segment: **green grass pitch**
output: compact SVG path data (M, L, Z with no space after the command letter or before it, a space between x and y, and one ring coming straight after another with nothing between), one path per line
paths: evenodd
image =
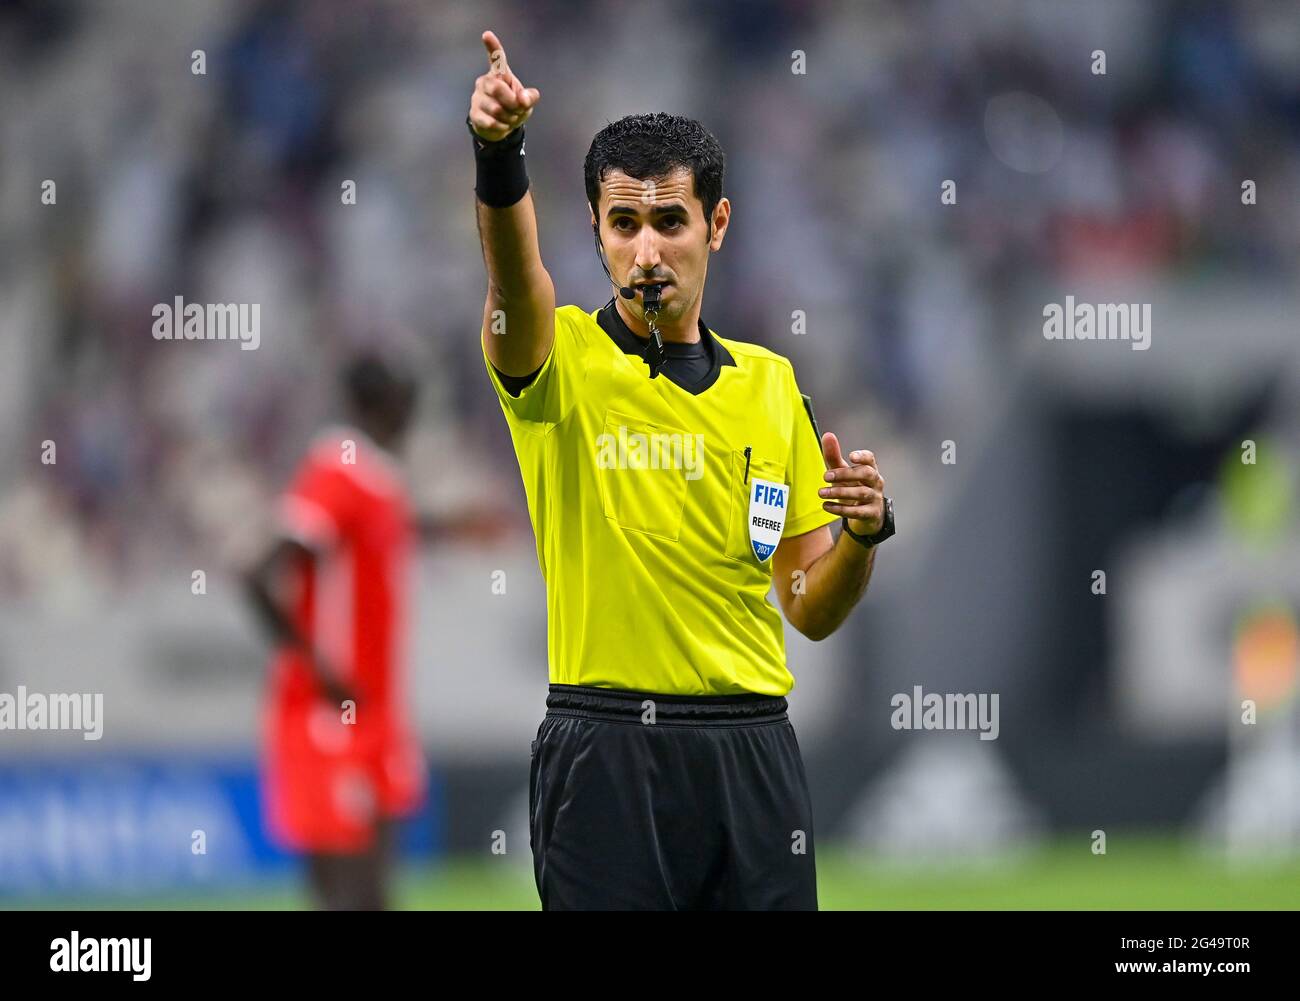
M1054 842L999 864L893 867L830 844L818 851L819 899L823 910L1027 909L1034 910L1137 909L1171 910L1300 909L1300 858L1228 867L1176 839L1149 837L1110 837L1106 856L1092 855L1088 838ZM436 867L403 867L396 886L397 907L416 910L539 910L528 855L449 859ZM303 909L309 904L300 883L288 882L217 894L174 897L18 900L0 900L5 909Z

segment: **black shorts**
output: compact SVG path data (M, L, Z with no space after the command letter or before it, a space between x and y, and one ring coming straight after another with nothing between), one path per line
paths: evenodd
M722 909L817 910L811 803L800 753L784 698L755 695L714 697L685 696L552 684L547 699L548 710L533 744L530 774L530 836L536 880L543 910Z

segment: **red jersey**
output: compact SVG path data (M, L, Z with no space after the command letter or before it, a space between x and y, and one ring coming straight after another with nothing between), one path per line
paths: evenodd
M316 439L280 502L280 530L318 554L312 572L303 575L294 606L295 624L365 703L391 713L398 708L397 694L405 647L407 578L415 525L402 476L389 456L357 429L341 426L327 430ZM285 649L277 660L272 680L273 698L288 708L320 698L317 684L298 650Z
M272 664L266 728L268 758L266 780L270 826L283 844L301 850L347 851L367 845L375 818L407 812L419 804L424 790L424 761L404 715L408 577L414 533L412 510L402 476L392 459L356 427L335 426L322 433L315 441L278 505L281 530L316 553L311 570L299 574L292 606L293 622L357 698L354 719L345 719L343 709L326 699L302 653L295 648L280 648Z

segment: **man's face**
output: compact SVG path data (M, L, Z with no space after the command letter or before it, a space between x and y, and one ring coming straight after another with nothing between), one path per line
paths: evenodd
M688 314L703 292L709 253L721 247L729 217L729 201L721 198L713 213L712 237L701 202L694 192L693 176L687 168L678 168L663 178L640 180L630 177L621 170L608 170L603 177L598 215L592 218L597 222L611 272L617 282L633 287L653 281L663 283L659 324L672 322ZM643 316L641 295L625 304L636 316Z
M404 440L413 418L418 398L416 387L413 383L402 381L399 385L391 402L389 420L395 443L400 443Z
M416 411L418 400L418 392L415 383L405 380L396 380L385 395L381 404L367 411L356 410L356 418L374 436L376 441L385 447L395 451L402 447Z

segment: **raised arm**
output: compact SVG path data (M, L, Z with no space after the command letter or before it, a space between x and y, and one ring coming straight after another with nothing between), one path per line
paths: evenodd
M481 36L488 53L489 70L476 80L469 111L470 127L487 145L479 154L476 217L488 279L482 336L487 357L502 374L521 377L535 372L546 359L554 339L555 290L541 259L534 206L531 191L509 204L512 172L522 169L520 160L505 161L507 157L522 157L522 151L510 138L529 118L541 94L534 88L524 88L508 67L503 46L491 30Z

